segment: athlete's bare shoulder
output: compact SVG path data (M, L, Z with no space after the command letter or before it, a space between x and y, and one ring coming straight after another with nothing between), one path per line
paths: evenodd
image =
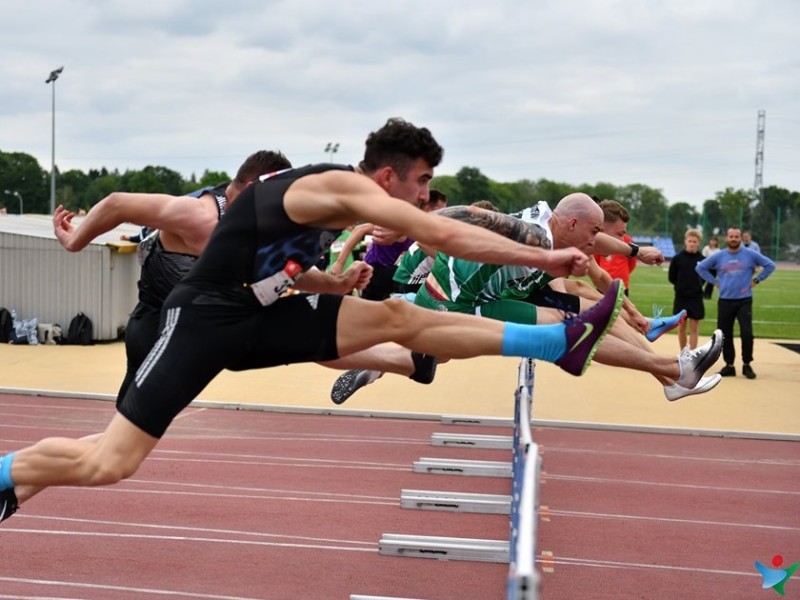
M331 170L301 177L290 185L284 197L284 208L292 220L298 223L322 225L333 227L344 227L358 220L368 220L363 210L372 203L388 200L388 194L370 178L357 172L342 170Z

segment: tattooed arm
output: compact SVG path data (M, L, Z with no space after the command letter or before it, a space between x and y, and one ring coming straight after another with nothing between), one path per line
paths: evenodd
M472 206L452 206L435 212L435 214L482 227L521 243L550 250L551 248L549 240L544 229L539 225L525 222L515 217L501 213L487 210Z

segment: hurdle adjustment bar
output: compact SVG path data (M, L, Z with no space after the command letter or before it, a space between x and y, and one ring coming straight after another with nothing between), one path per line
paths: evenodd
M468 476L501 477L511 478L512 472L511 463L506 462L431 458L423 457L413 463L413 472L418 473L463 475Z
M510 450L513 445L513 436L508 436L469 434L432 433L431 442L432 446L451 447L459 447Z
M484 417L473 417L462 415L443 415L440 420L441 424L456 425L469 425L482 426L501 427L514 428L514 420L506 418Z
M432 491L406 489L401 491L401 507L407 509L431 510L491 514L510 514L511 496L507 495L497 495L473 493Z
M421 536L385 533L379 543L379 554L384 555L390 555L419 558L430 558L442 560L461 560L482 562L509 563L509 541L429 536Z

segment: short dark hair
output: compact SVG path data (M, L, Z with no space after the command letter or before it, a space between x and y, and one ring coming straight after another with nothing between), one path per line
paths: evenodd
M488 200L482 199L471 203L471 207L472 206L480 208L494 212L500 212L499 208L492 203L492 202Z
M292 167L291 162L279 151L273 151L261 150L254 153L247 158L238 169L235 179L239 184L247 184L259 176Z
M433 203L442 202L447 203L447 198L446 194L439 190L435 189L429 189L429 195L428 202Z
M431 167L437 167L443 158L443 149L436 141L428 129L417 127L401 118L390 118L383 127L367 136L364 158L358 166L366 173L370 174L383 167L390 166L402 178L406 177L413 162L421 158Z
M613 223L619 220L628 223L630 219L630 215L627 209L620 203L614 200L607 199L601 201L598 205L602 208L604 215L604 221L607 223Z

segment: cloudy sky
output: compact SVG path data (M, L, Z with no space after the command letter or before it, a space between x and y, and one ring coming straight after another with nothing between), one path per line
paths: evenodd
M44 82L52 69L66 67L56 85L56 161L60 169L138 169L150 164L164 165L188 176L209 169L234 173L239 163L255 149L280 147L296 165L327 160L326 144L339 143L336 162L357 163L367 134L395 115L430 128L446 151L438 173L455 174L462 166L474 166L496 181L544 178L571 183L642 183L662 190L671 203L685 201L697 206L725 187L750 188L754 185L758 110L766 110L763 183L800 191L800 2L794 0L406 0L397 2L302 0L64 0L36 1L0 0L0 151L30 153L49 171L51 150L51 85Z

